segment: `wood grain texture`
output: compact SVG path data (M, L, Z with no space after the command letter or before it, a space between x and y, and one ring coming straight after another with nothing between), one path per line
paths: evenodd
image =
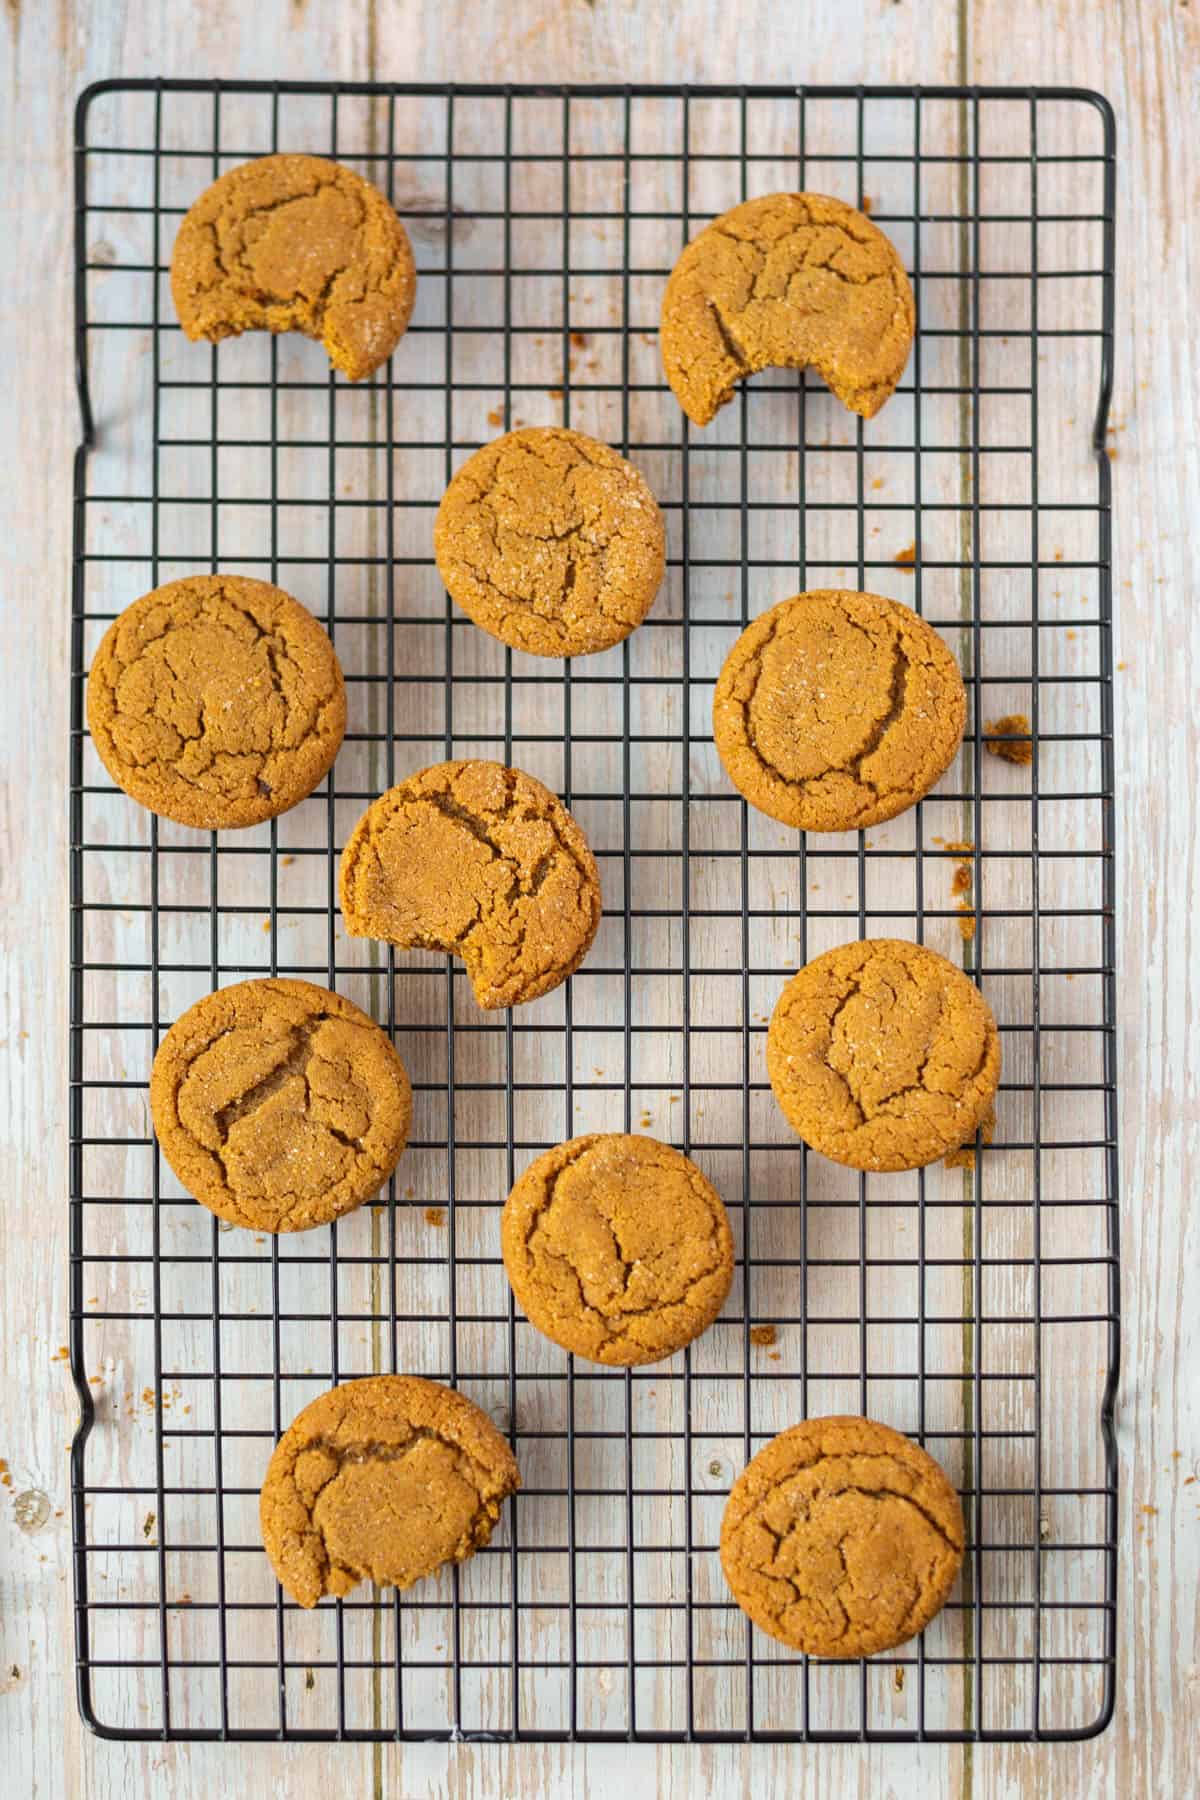
M217 0L181 12L140 5L22 4L0 13L4 210L10 222L2 343L11 519L3 538L2 665L11 680L3 713L5 833L4 1205L0 1221L0 1302L5 1320L0 1448L13 1476L0 1519L0 1737L14 1794L213 1794L250 1779L284 1797L343 1792L476 1797L502 1792L609 1794L622 1781L643 1792L986 1795L1188 1793L1200 1720L1197 1629L1200 1487L1183 1485L1200 1458L1200 1245L1192 1196L1198 1172L1196 947L1190 900L1200 878L1195 827L1197 646L1194 605L1200 392L1191 310L1196 286L1194 228L1198 183L1193 123L1200 101L1200 20L1188 5L964 0L960 8L823 0L792 16L759 8L574 0L556 5L375 4L358 10L305 0L268 0L248 11ZM242 1747L109 1745L85 1737L73 1711L66 1453L76 1408L59 1350L66 1337L65 1071L66 1009L65 807L70 455L78 433L70 382L70 118L74 95L88 80L116 73L350 79L948 81L1069 83L1102 89L1117 108L1120 158L1115 504L1120 1012L1125 1343L1119 1418L1123 1465L1120 1682L1116 1724L1096 1743L1048 1748L707 1750ZM33 1537L15 1528L11 1496L33 1487L50 1496L52 1520Z

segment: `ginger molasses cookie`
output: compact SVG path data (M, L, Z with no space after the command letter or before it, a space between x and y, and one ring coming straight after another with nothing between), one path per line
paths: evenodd
M956 661L937 633L906 605L879 596L843 590L816 590L787 599L750 623L729 652L714 691L713 720L716 746L729 777L753 806L784 823L810 832L861 829L891 818L919 800L945 771L961 743L966 713L965 691Z
M281 1586L303 1607L313 1608L324 1595L343 1596L363 1580L404 1590L448 1562L463 1562L488 1543L504 1500L521 1485L512 1449L481 1410L459 1392L418 1376L381 1375L346 1382L322 1394L301 1411L275 1447L261 1491L260 1515L264 1546Z
M697 425L706 425L732 396L738 381L769 366L815 368L847 409L871 418L894 391L908 357L915 327L915 309L909 281L893 244L865 215L837 199L815 194L778 193L747 201L717 218L685 247L668 280L663 299L660 342L665 372L683 410Z
M275 978L248 981L213 992L192 1006L167 1032L154 1059L149 1096L155 1129L168 1163L187 1190L219 1217L258 1231L294 1231L326 1223L374 1196L390 1175L407 1141L411 1114L411 1088L402 1062L382 1029L344 997L301 980Z
M305 798L329 770L344 735L346 708L342 671L328 635L304 606L277 587L245 576L192 575L159 587L132 603L108 629L91 664L87 690L88 725L96 750L113 780L140 804L179 823L205 829L242 828L276 816Z
M790 1648L814 1656L840 1658L867 1656L895 1647L924 1629L946 1601L962 1561L966 1533L959 1498L940 1466L921 1447L886 1425L858 1417L825 1417L805 1421L779 1434L752 1459L732 1488L722 1524L719 1555L735 1601L757 1626Z
M599 1363L627 1365L658 1361L689 1343L714 1321L728 1293L733 1276L733 1241L725 1209L712 1185L683 1153L648 1136L589 1134L557 1146L538 1157L517 1181L507 1200L501 1220L501 1251L514 1292L531 1323L567 1350Z
M434 542L437 566L452 598L477 625L514 648L543 656L564 657L604 650L625 638L643 619L659 589L665 565L665 532L658 504L641 474L611 447L567 428L528 428L509 433L476 451L454 476L442 500L435 523Z
M874 938L837 947L808 963L787 983L774 1009L767 1034L767 1067L774 1094L789 1123L808 1144L832 1160L862 1170L898 1171L924 1166L969 1140L989 1111L1000 1078L1001 1054L996 1022L982 994L960 969L930 949L902 940Z
M441 950L463 958L478 1004L484 1008L510 1007L535 998L557 986L579 966L595 935L600 916L600 888L595 862L583 833L559 799L529 774L489 761L454 761L427 768L380 796L360 819L341 856L340 899L349 935L381 939L402 948Z
M407 233L383 193L343 164L304 154L275 154L245 163L220 176L194 203L180 226L172 257L171 287L179 320L188 338L216 342L248 330L298 331L323 342L331 363L355 382L373 373L392 353L408 325L417 281Z

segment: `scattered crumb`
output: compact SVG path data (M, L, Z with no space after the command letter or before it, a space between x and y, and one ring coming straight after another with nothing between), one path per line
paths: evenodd
M1125 661L1119 661L1116 665L1116 669L1119 671L1123 671L1126 669L1127 665Z
M984 746L989 754L1017 765L1030 765L1033 759L1033 747L1030 721L1027 715L1019 713L1000 717L994 721L985 723L985 730L991 737L1010 740L1005 742L989 741ZM1073 633L1068 632L1068 637L1074 637Z
M749 1334L750 1340L753 1344L764 1347L773 1346L777 1340L776 1328L771 1324L764 1325L752 1326Z
M570 334L570 342L574 347L582 349L587 346L589 340L584 332L578 331L572 331Z
M865 194L860 198L859 210L868 216L872 213L874 203L871 196Z
M604 1072L602 1068L594 1066L593 1071L594 1077L599 1078L603 1078Z
M912 544L897 552L894 558L895 564L903 568L911 568L915 564L916 554L915 540Z
M944 841L934 838L934 843L942 843L942 847L950 852L961 855L973 854L975 847L974 843L964 840L948 840Z
M652 1116L648 1113L643 1113L639 1122L643 1129L648 1128L652 1122Z
M61 1361L65 1361L69 1359L69 1351L67 1345L61 1345L55 1353L51 1357L51 1362Z
M98 1297L93 1296L87 1299L86 1304L90 1306L98 1305Z
M1191 1476L1186 1477L1182 1485L1191 1485L1196 1482L1197 1477L1189 1475Z
M502 409L496 408L489 411L486 416L488 424L494 427L498 427L502 425L503 421L503 413Z
M681 1096L673 1094L668 1096L669 1105L679 1103Z
M563 389L560 387L553 387L546 390L549 397L553 400L560 401L563 396Z
M271 920L268 918L263 920L262 925L262 929L265 934L269 934L272 929L272 925Z
M315 1685L315 1679L314 1672L311 1667L306 1669L305 1674L305 1686L306 1690L312 1690Z
M296 860L295 855L289 854L282 857L281 862L281 866L286 867L293 865Z
M1062 549L1058 549L1054 551L1054 560L1062 562L1064 559L1064 553Z
M154 1511L148 1511L142 1527L143 1537L147 1539L151 1538L153 1533L156 1521L156 1515Z
M963 862L955 865L951 886L952 894L963 894L970 888L972 876L971 868L968 863Z
M189 1605L192 1604L192 1597L189 1592L184 1592L180 1597L179 1604Z
M1109 445L1106 449L1106 453L1110 461L1115 461L1118 456L1118 452L1115 447Z
M897 1693L903 1692L905 1683L905 1669L901 1666L895 1667L893 1682L894 1688Z
M1144 1515L1153 1516L1157 1516L1159 1509L1152 1505L1144 1504L1140 1506L1139 1511Z
M1076 641L1078 634L1073 630L1067 630L1065 636L1068 641Z
M653 348L656 343L656 336L651 333L641 332L639 336L642 342L648 346Z
M439 1228L444 1226L446 1222L446 1215L445 1208L438 1206L430 1206L424 1209L424 1218L427 1225Z
M412 1201L415 1196L415 1190L411 1185L404 1189L404 1198L409 1201Z
M968 908L965 903L960 909L961 916L958 921L960 934L965 942L970 942L975 937L977 924L975 913Z
M873 490L878 490L883 487L884 483L882 478L874 478L871 484Z
M768 1359L777 1362L781 1360L781 1354L777 1351L770 1351L768 1354Z

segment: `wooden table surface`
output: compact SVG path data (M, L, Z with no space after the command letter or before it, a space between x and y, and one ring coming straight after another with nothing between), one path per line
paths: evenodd
M5 798L3 1092L4 1202L0 1214L0 1451L12 1480L0 1494L0 1752L12 1796L244 1793L432 1795L670 1793L1186 1796L1200 1792L1200 1483L1200 1238L1197 1226L1197 954L1192 902L1200 882L1195 815L1197 768L1200 367L1194 329L1200 97L1200 7L1185 0L816 0L792 7L710 0L370 0L358 7L313 0L204 0L172 9L128 0L7 0L0 13L6 271L0 351L8 519L0 540ZM100 76L180 75L404 80L1064 84L1101 89L1118 114L1119 170L1114 506L1119 1005L1124 1341L1118 1420L1121 1466L1120 1640L1116 1721L1098 1741L1053 1746L724 1748L122 1745L94 1741L79 1725L73 1699L67 1452L77 1404L59 1348L67 1339L66 1068L67 1020L66 774L71 454L79 432L72 388L70 113L78 90ZM33 1535L18 1529L12 1497L31 1487L50 1497L51 1518Z

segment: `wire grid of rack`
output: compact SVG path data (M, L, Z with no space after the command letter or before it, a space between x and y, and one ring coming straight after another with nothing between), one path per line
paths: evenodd
M71 1360L83 1412L72 1456L79 1698L87 1723L118 1738L1053 1739L1095 1733L1111 1716L1115 1633L1117 1284L1108 407L1113 323L1114 124L1099 96L1060 90L389 87L109 81L83 95L76 115L78 370L86 437L77 457L72 696ZM83 730L84 672L106 622L152 584L218 566L278 579L326 622L347 673L350 728L327 785L270 826L216 837L160 822L111 788ZM324 1230L270 1239L224 1227L184 1195L156 1153L145 1098L152 1051L172 1018L210 987L264 973L296 973L348 992L390 1030L415 1080L414 1140L380 1201ZM866 835L805 838L749 810L724 779L709 739L710 684L746 619L802 587L842 584L912 602L959 655L970 701L959 760L921 806ZM529 769L563 794L596 848L607 915L587 964L563 989L513 1014L481 1015L456 964L348 940L334 906L337 851L371 797L415 767L456 755L493 756ZM922 1638L864 1664L798 1659L749 1627L723 1588L715 1546L729 1482L766 1437L797 1418L836 1410L880 1416L923 1441L963 1490L969 1549L954 1598ZM383 1368L456 1382L510 1433L525 1479L487 1552L402 1596L368 1589L307 1614L282 1599L259 1545L256 1494L275 1436L328 1383ZM994 1135L968 1167L860 1177L805 1151L773 1107L762 1061L767 1015L786 975L831 944L870 934L914 936L963 961L997 1012L1006 1056ZM911 269L922 327L899 392L870 424L851 417L812 379L776 371L750 382L705 432L690 429L663 383L654 339L661 285L680 246L708 217L752 193L805 186L868 205ZM516 1172L546 1145L586 1129L651 1130L693 1155L727 1199L739 1243L738 1277L721 1321L681 1357L626 1373L573 1362L516 1317L498 1255L498 1210ZM561 665L512 654L454 612L431 564L431 514L455 466L502 427L562 421L620 445L648 475L669 519L669 574L650 619L614 651ZM319 346L289 338L188 345L175 325L166 275L176 222L205 183L237 161L282 147L340 156L384 187L411 231L420 273L416 315L390 365L359 389L329 375ZM987 755L988 721L1018 711L1032 720L1032 767Z

